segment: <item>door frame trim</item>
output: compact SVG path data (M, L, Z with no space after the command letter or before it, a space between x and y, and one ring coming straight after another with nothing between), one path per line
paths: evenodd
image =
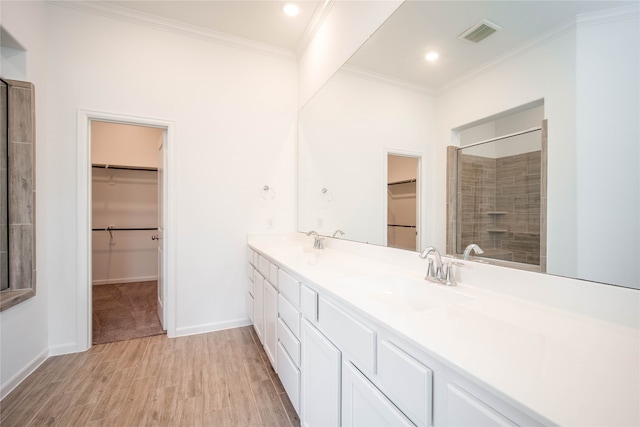
M381 188L386 188L388 183L388 156L391 155L402 157L408 157L418 159L416 182L416 244L418 251L422 250L423 245L422 232L424 208L423 206L425 198L423 192L423 187L422 178L424 174L423 168L425 154L421 152L389 148L383 150L384 155L383 162L383 183ZM383 199L383 244L386 248L388 244L388 207L387 192L384 190Z
M176 337L176 326L175 317L176 309L175 266L175 220L174 185L175 181L174 152L174 123L166 120L86 110L78 110L77 115L77 270L76 341L77 351L85 351L92 346L92 294L91 290L92 276L91 213L92 194L91 189L91 121L98 121L160 128L165 130L163 162L164 172L164 186L163 211L165 230L162 242L163 248L163 270L166 331L169 337Z

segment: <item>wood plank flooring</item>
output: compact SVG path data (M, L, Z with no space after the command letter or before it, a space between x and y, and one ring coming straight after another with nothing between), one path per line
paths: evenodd
M252 327L247 327L171 339L161 335L93 346L88 352L51 357L6 397L0 403L0 423L1 427L24 426L291 426L299 426L300 422Z

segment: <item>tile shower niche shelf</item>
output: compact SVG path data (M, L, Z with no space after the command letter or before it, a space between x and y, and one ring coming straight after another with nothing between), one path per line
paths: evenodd
M504 211L490 211L486 213L489 215L505 215L509 213L505 211Z
M506 229L488 229L487 232L492 233L506 233L509 231Z

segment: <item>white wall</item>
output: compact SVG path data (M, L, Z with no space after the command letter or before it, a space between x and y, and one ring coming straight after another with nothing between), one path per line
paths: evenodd
M576 62L579 71L576 81L576 122L578 150L577 173L579 185L577 189L578 233L578 277L640 288L640 146L640 97L640 39L639 6L618 10L621 15L595 14L584 16L578 21Z
M380 244L384 243L387 231L385 213L387 174L385 165L387 149L424 156L423 171L429 168L429 147L433 146L434 122L434 100L431 95L370 78L350 71L341 71L300 111L299 151L300 208L298 222L299 230L314 230L330 235L338 228L345 232L345 239ZM423 209L422 224L434 224L427 214L428 209ZM331 193L331 202L321 195L321 188L327 188ZM428 228L422 235L427 242L432 237L432 230ZM423 192L420 200L426 200Z
M50 330L47 313L49 289L58 286L61 281L52 280L47 273L51 265L51 261L47 255L50 250L60 250L50 233L55 229L55 221L49 216L51 211L49 200L58 192L48 181L48 174L55 173L55 165L50 165L47 159L51 149L47 136L47 113L45 109L47 97L47 83L45 53L46 49L46 4L39 2L15 2L1 1L0 6L1 25L25 48L26 53L19 58L19 67L2 67L3 77L30 81L35 85L36 115L36 243L36 296L0 313L0 398L2 398L48 356L48 334ZM3 57L3 63L8 59Z
M159 160L159 148L163 142L164 134L164 129L96 121L91 124L91 146L92 163L97 164L158 168Z
M320 27L299 59L299 107L303 106L378 28L405 0L386 0L384 1L335 1Z
M295 222L295 177L294 136L296 112L296 65L293 58L256 53L84 12L58 5L49 5L49 79L57 84L50 86L48 131L57 150L52 159L63 171L49 177L54 186L63 189L54 208L58 223L57 239L64 250L51 255L57 265L50 274L57 279L69 276L69 284L50 296L50 346L61 351L76 349L74 304L79 280L74 274L76 267L74 258L61 256L63 252L74 253L76 245L74 213L77 202L75 193L76 111L82 109L172 121L174 125L175 222L176 244L172 258L176 266L176 331L178 335L212 330L247 323L245 293L246 279L246 232L267 230L267 221L260 209L260 189L267 183L276 189L273 211L273 230L293 230Z

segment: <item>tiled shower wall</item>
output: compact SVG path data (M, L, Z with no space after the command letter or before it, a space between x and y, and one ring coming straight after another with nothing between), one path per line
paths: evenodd
M486 252L482 256L529 264L540 265L540 228L541 152L537 151L496 159L460 154L459 159L459 168L460 190L458 208L458 221L457 252L461 253L468 244L477 242Z

